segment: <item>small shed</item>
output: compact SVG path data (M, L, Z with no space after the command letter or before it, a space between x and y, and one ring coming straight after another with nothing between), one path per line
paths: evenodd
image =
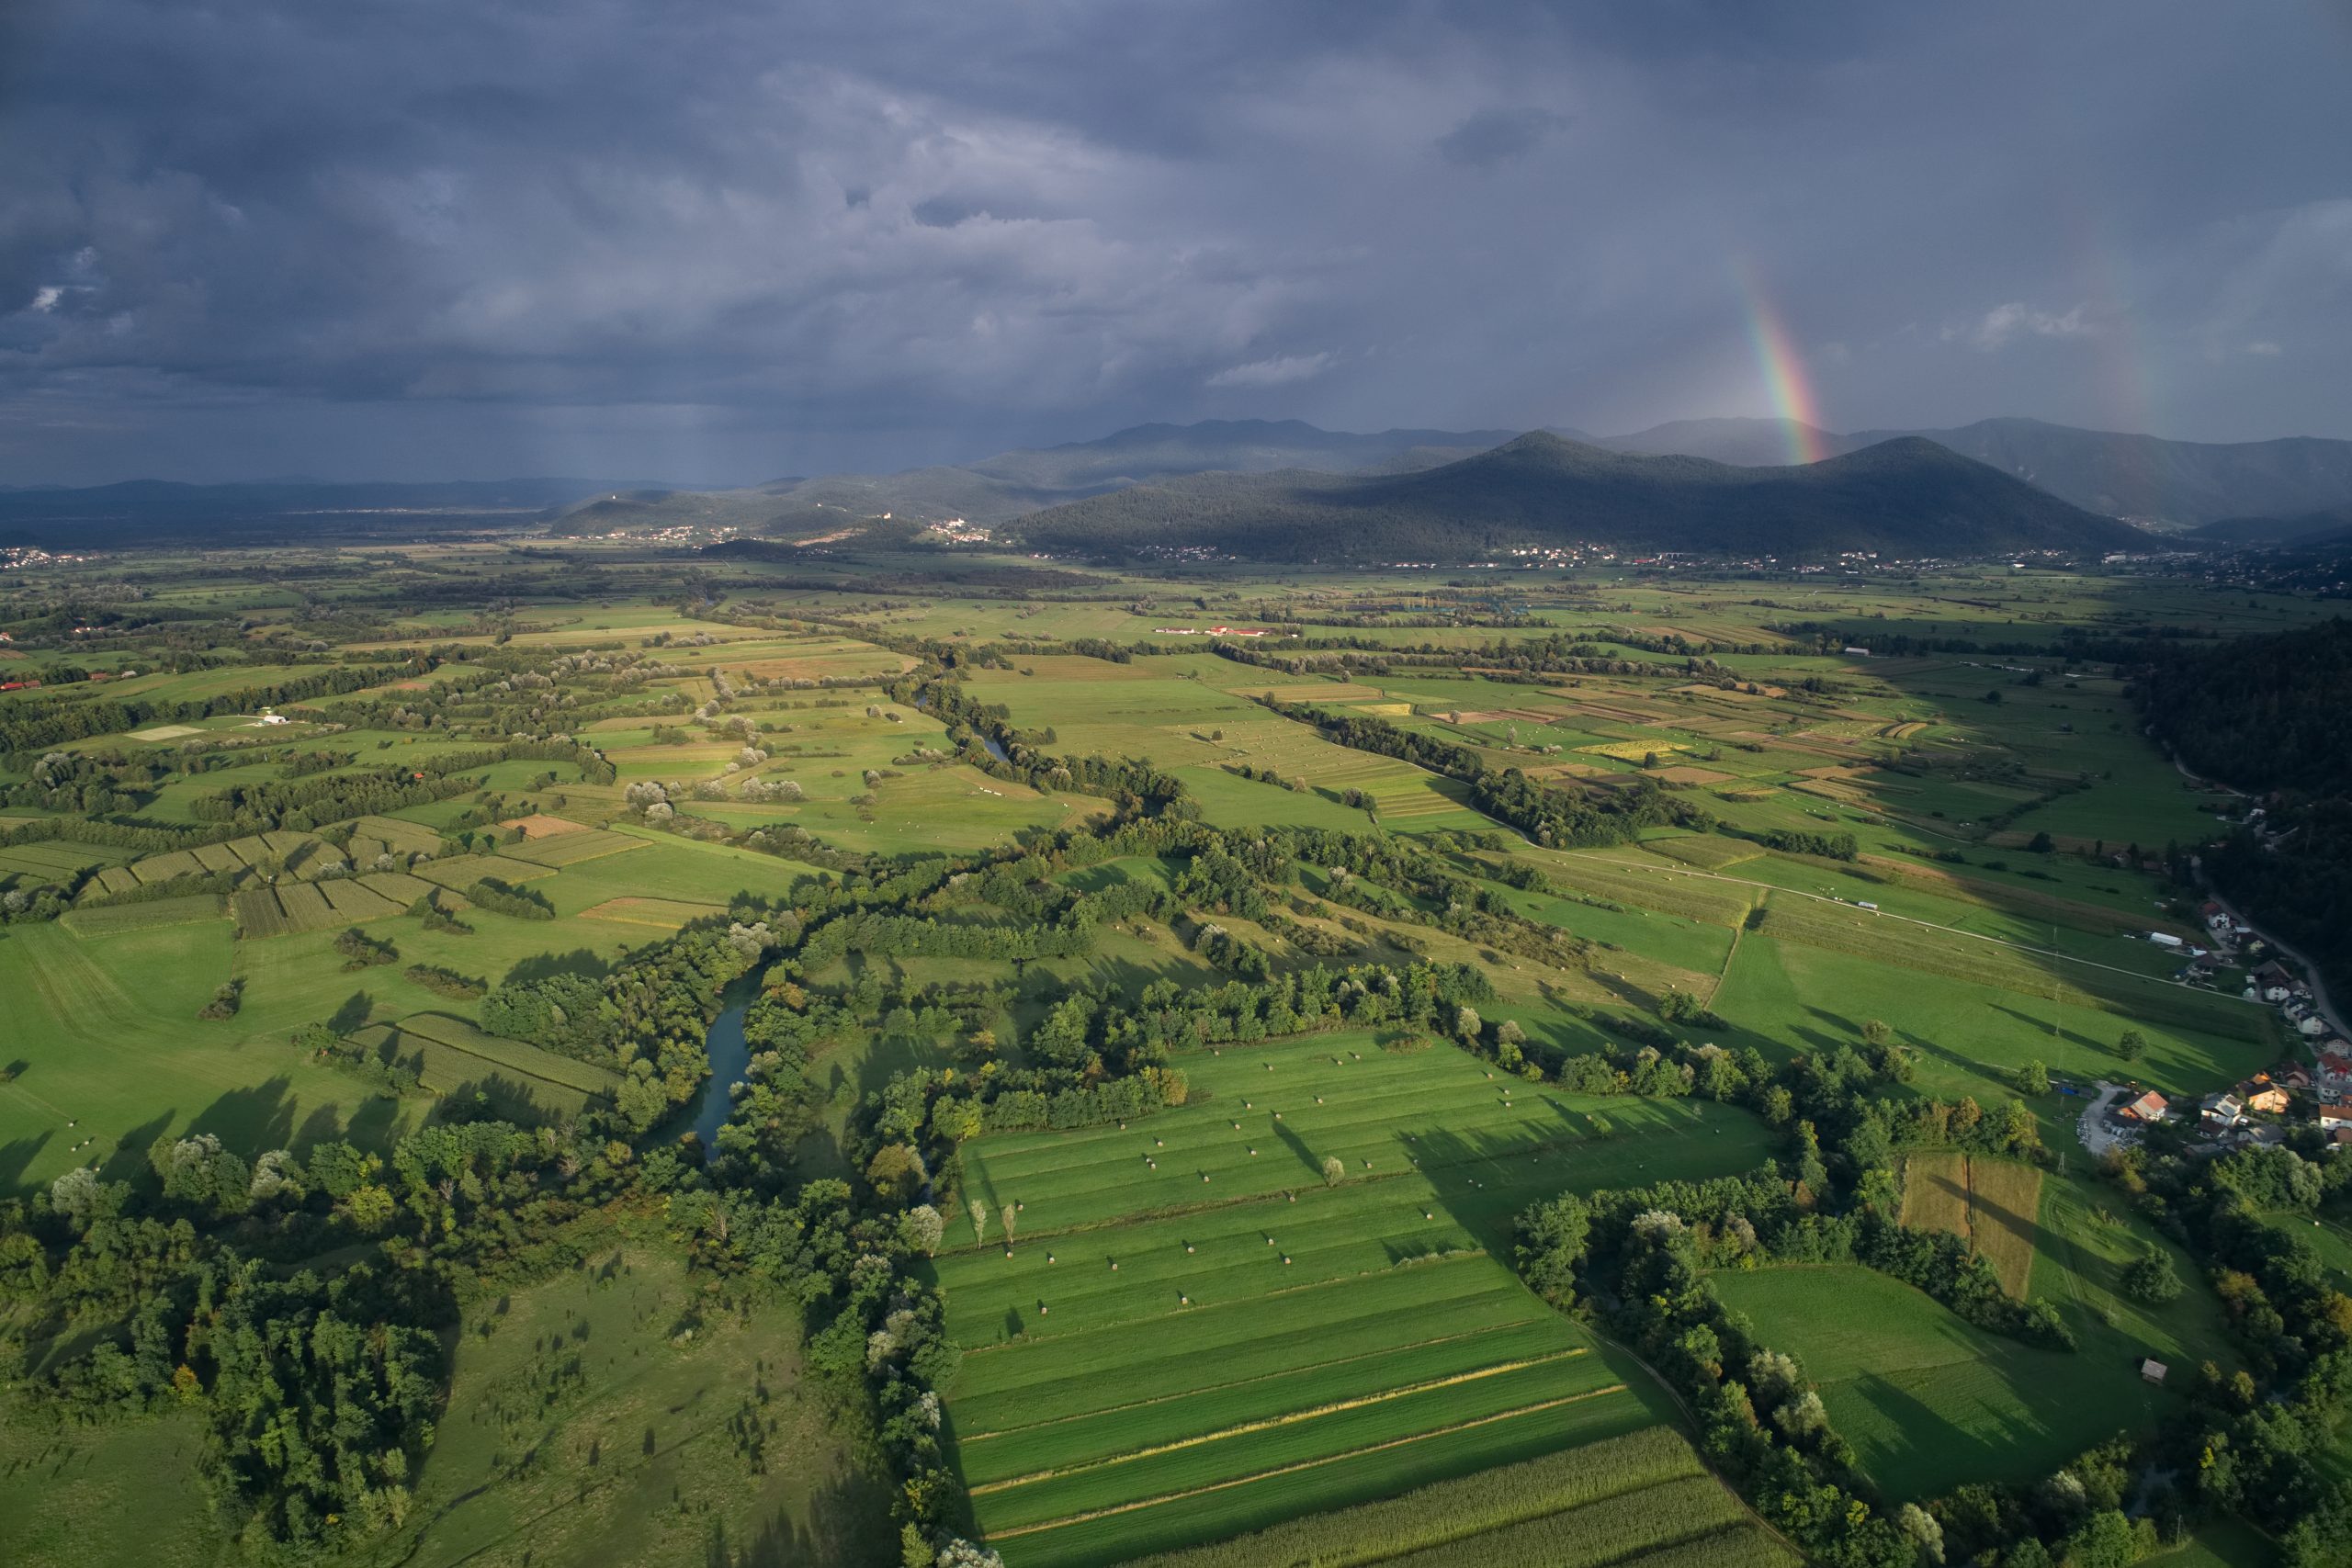
M2144 1359L2141 1364L2140 1374L2144 1382L2155 1385L2163 1386L2168 1372L2168 1366L2152 1359Z

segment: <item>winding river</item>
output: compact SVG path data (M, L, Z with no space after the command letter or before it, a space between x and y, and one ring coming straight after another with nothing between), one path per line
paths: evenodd
M688 1114L692 1130L698 1134L706 1157L716 1152L716 1136L731 1111L731 1089L745 1077L751 1055L743 1026L751 998L747 996L730 1002L713 1022L706 1037L711 1073L692 1101Z

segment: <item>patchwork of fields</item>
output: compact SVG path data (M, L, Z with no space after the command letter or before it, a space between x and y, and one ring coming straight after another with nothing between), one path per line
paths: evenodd
M648 946L753 897L770 919L931 857L1040 846L1114 809L1042 770L1016 778L970 764L935 707L889 700L916 657L872 638L944 638L956 678L1051 754L1142 761L1178 777L1204 824L1390 834L1443 855L1440 892L1350 908L1331 856L1293 848L1257 919L1203 899L1103 922L1079 954L1023 962L855 951L792 976L849 1014L826 1040L798 1175L857 1176L862 1110L893 1070L1035 1066L1034 1030L1073 990L1133 1004L1147 986L1217 986L1246 971L1203 939L1215 924L1268 970L1428 957L1487 973L1487 1038L1634 1063L1679 991L1706 1010L1666 1032L1784 1063L1852 1047L1882 1021L1911 1068L1871 1091L2007 1105L2028 1066L2195 1096L2273 1064L2288 1045L2269 1010L2175 982L2180 959L2143 937L2198 931L2179 891L2127 852L2207 836L2213 805L2147 745L2120 676L2047 658L2035 674L1963 658L1662 651L1662 635L1771 649L1792 613L1871 636L2015 635L2018 613L2108 624L2127 593L2106 581L2018 581L1939 597L1869 582L1730 587L1555 572L1488 590L1303 572L1269 583L1210 567L1184 583L1000 561L902 592L859 561L705 558L722 612L680 610L674 554L571 540L597 571L645 570L627 603L524 594L488 613L447 598L442 575L537 571L524 551L459 546L395 613L374 579L318 597L272 582L159 592L156 603L243 603L225 659L348 613L396 658L271 732L228 713L61 743L131 792L113 825L141 845L240 835L161 852L35 837L0 846L0 894L79 888L78 903L0 930L0 1197L35 1191L72 1168L150 1185L157 1140L208 1132L242 1155L348 1138L372 1151L483 1094L498 1115L561 1129L612 1101L621 1074L481 1029L473 996L556 975L599 980ZM1781 1568L1796 1558L1698 1462L1679 1411L1640 1363L1528 1293L1509 1266L1515 1218L1554 1194L1754 1170L1790 1148L1760 1118L1706 1100L1579 1096L1495 1069L1462 1051L1344 1031L1179 1054L1190 1101L1125 1125L979 1137L930 1162L949 1228L930 1267L961 1355L941 1427L981 1538L1013 1567ZM651 1234L616 1239L602 1262L465 1305L450 1396L406 1542L422 1563L897 1562L903 1545L813 1404L766 1409L797 1378L788 1328ZM2054 1306L2082 1348L2060 1353L1978 1331L1908 1286L1853 1267L1724 1270L1713 1285L1772 1345L1802 1359L1867 1475L1894 1502L2046 1474L2086 1445L2178 1408L2134 1371L2140 1359L2239 1365L2223 1308L2190 1257L2081 1168L1932 1151L1906 1156L1903 1220L1966 1238L2015 1297ZM1371 716L1560 787L1698 807L1600 850L1541 850L1473 808L1460 781L1331 740L1254 698ZM0 1430L0 1498L25 1506L32 1562L119 1555L108 1519L143 1497L107 1463L187 1481L198 1435L169 1418L38 1489L39 1455ZM562 723L603 761L491 751L445 799L356 816L282 810L218 829L217 792L417 767ZM1253 668L1158 626L1293 623L1326 646ZM1029 893L1140 879L1172 893L1185 852L1154 848L1023 877ZM286 668L255 661L109 683L107 698L209 699ZM191 1485L157 1483L161 1561L198 1561L213 1546ZM1512 671L1510 644L1580 638L1579 673ZM322 1022L410 1084L288 1045ZM2122 1290L2126 1268L2162 1255L2188 1288L2161 1306ZM2295 1212L2335 1280L2352 1277L2352 1230ZM2201 627L2239 610L2142 585L2168 625ZM2075 1099L2028 1100L2047 1145L2072 1157ZM1162 655L1080 657L1076 637L1157 640ZM957 1024L889 1033L882 1020L945 1002ZM421 712L455 682L501 714ZM334 938L360 924L398 959L368 965ZM527 892L521 905L465 897L486 878ZM0 783L26 784L29 753L0 754ZM198 874L234 891L153 897ZM60 810L29 789L6 821ZM942 921L984 916L943 893Z

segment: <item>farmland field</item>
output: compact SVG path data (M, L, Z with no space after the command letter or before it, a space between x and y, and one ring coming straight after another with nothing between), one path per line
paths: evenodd
M1313 1472L1317 1497L1347 1499L1647 1426L1659 1418L1646 1392L1585 1336L1528 1295L1496 1260L1515 1212L1539 1191L1743 1169L1760 1156L1754 1123L1681 1107L1655 1119L1493 1077L1453 1052L1384 1053L1370 1035L1341 1033L1188 1056L1193 1099L1131 1128L986 1138L967 1152L968 1184L997 1209L1019 1204L1017 1242L951 1249L935 1265L967 1360L949 1393L962 1463L982 1523L1014 1563L1058 1563L1197 1540L1296 1510L1283 1477ZM1132 1343L1144 1325L1154 1325L1152 1359L1138 1359ZM1329 1185L1323 1159L1340 1158L1345 1176Z
M2103 1171L2079 1142L2080 1089L2106 1081L2193 1101L2311 1051L2278 1008L2240 997L2251 955L2191 965L2208 927L2187 861L2244 803L2182 776L2146 734L2137 653L2318 622L2307 598L2055 567L1725 570L1593 561L1451 573L1046 560L987 548L545 531L424 543L116 555L12 569L8 649L47 667L152 671L0 693L0 1259L47 1304L0 1291L0 1344L28 1347L8 1402L141 1378L134 1416L0 1412L0 1509L26 1562L225 1565L277 1551L339 1568L577 1568L614 1561L1104 1568L1783 1568L1819 1552L1709 1421L1727 1381L1686 1322L1652 1339L1644 1314L1717 1303L1795 1362L1860 1470L1851 1506L1877 1523L1983 1482L2034 1497L2089 1445L2193 1418L2199 1367L2287 1386L2194 1219L2203 1182L2258 1191L2268 1234L2334 1286L2352 1278L2345 1216L2298 1105L2284 1154L2180 1156L2151 1133L2132 1168ZM197 1272L234 1252L276 1284L399 1271L354 1308L430 1337L400 1500L316 1505L375 1530L307 1547L231 1543L203 1500L219 1475L220 1360L178 1320L174 1358L74 1359L135 1341L132 1311L216 1300ZM2000 1281L1969 1317L1849 1257L1873 1224L1961 1237ZM118 1202L149 1243L196 1237L114 1295L77 1228ZM2217 1517L2153 1562L2256 1562L2278 1526ZM1584 1254L1548 1281L1530 1212L1570 1193L1591 1202ZM1635 1237L1679 1236L1690 1291L1625 1292Z
M2038 1170L2018 1162L1944 1152L1907 1156L1905 1165L1904 1224L1960 1235L1993 1265L2005 1288L2014 1296L2025 1297L2037 1249L2041 1177Z

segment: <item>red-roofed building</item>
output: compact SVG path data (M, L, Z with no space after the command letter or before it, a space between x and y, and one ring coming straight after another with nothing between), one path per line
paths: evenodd
M2120 1113L2124 1117L2147 1122L2156 1122L2164 1120L2167 1110L2167 1100L2159 1093L2151 1089L2123 1107Z

